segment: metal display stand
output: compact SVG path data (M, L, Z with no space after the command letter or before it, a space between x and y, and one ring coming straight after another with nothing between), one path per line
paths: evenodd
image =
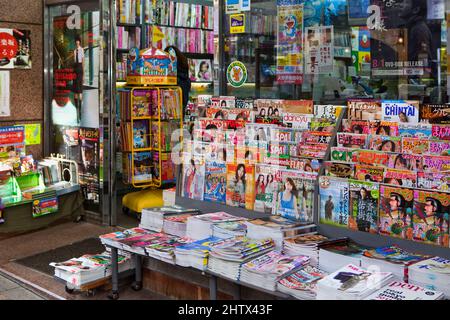
M105 246L111 249L111 268L112 272L111 279L112 287L111 292L108 296L110 299L115 300L119 299L119 293L118 250L126 251L130 253L135 261L135 272L134 270L135 280L130 288L136 291L140 291L143 287L143 276L142 271L143 257L163 262L162 261L148 256L128 251L118 247L109 244ZM219 278L230 282L236 285L232 294L234 300L241 300L241 288L242 286L268 294L281 299L296 299L288 295L277 291L272 291L243 282L228 278L208 270L203 271L193 268L188 269L200 271L203 276L208 276L210 300L217 300L218 294L218 289L217 282ZM178 266L184 270L187 268Z

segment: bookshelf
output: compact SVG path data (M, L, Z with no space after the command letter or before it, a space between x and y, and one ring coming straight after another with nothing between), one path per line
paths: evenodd
M172 139L172 133L181 128L183 120L181 102L182 97L180 88L167 86L161 87L128 87L120 88L118 93L119 109L119 120L117 124L119 140L119 149L123 156L122 176L124 184L129 185L135 188L160 187L175 181L175 169L171 159L171 153L174 146L181 141L181 137Z
M163 49L169 45L176 45L183 52L199 59L213 59L214 45L213 15L214 11L212 1L179 1L157 0L153 5L152 0L116 0L117 21L116 26L116 57L121 69L125 69L124 58L132 47L147 48L151 46ZM123 37L132 37L132 41L124 41ZM156 27L158 35L154 37L152 32ZM115 78L120 79L125 78L118 74ZM163 39L158 39L161 34L165 35Z

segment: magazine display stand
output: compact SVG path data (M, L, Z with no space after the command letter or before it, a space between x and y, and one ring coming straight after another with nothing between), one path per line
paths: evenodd
M319 193L317 219L318 231L326 236L341 237L346 236L360 244L375 247L389 246L395 244L408 251L437 256L449 259L450 255L448 240L448 223L450 195L447 190L449 182L448 164L450 160L448 153L448 137L440 134L446 131L444 124L425 118L425 114L437 114L423 111L427 108L446 108L438 105L420 105L412 101L356 101L350 101L330 155L330 161L326 162L317 186ZM406 113L415 117L405 124L398 119L384 120L373 116L377 113L384 114L383 109L397 110L408 107L415 108ZM333 222L326 218L325 205L329 195L347 198L345 209L341 212L333 210L332 218ZM374 206L366 206L366 210L360 210L363 200L359 200L358 188L368 190ZM362 217L363 211L373 210L372 228ZM433 214L424 214L427 199L431 204L439 202ZM397 215L390 205L390 200L401 200L398 212L402 217ZM343 223L337 223L339 214L344 215ZM419 233L420 228L425 229L420 238ZM384 145L388 145L391 150L382 149ZM424 166L425 160L429 167L429 171Z
M170 86L158 87L154 86L148 87L134 87L126 88L121 90L121 124L122 152L126 154L124 161L124 182L138 188L160 187L164 185L175 181L174 170L171 160L172 144L179 141L171 141L171 134L182 127L181 88Z

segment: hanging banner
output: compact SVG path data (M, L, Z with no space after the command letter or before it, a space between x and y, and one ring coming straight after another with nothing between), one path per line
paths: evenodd
M31 39L30 35L32 33L28 30L8 29L0 28L0 69L31 69Z
M320 26L316 27L309 27L305 28L305 65L306 67L305 74L325 74L333 72L334 52L334 31L333 26Z
M276 82L279 84L303 84L303 45L302 41L303 33L303 5L300 0L278 0L277 5L278 30L277 45L277 69Z
M9 71L0 71L0 117L9 117L10 115L10 75Z
M245 31L245 15L243 14L232 14L234 15L230 15L230 32L231 34L244 33Z

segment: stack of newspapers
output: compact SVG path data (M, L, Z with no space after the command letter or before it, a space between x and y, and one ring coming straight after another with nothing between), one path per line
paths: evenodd
M309 263L309 257L305 256L290 256L282 254L280 251L271 251L244 264L242 268L240 280L243 282L272 291L275 291L279 280L305 266Z

